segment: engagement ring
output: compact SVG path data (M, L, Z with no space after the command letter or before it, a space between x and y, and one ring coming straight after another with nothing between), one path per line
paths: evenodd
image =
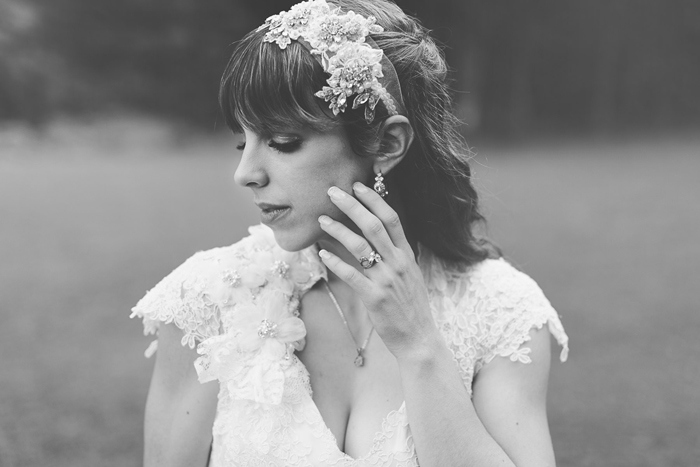
M368 269L372 267L376 263L380 262L382 259L380 255L375 251L373 250L368 257L363 256L358 259L360 263L364 269Z

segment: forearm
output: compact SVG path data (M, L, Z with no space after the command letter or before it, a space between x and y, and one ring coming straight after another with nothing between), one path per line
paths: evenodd
M449 350L438 335L413 355L398 359L410 427L421 466L426 467L471 466L475 467L498 466L515 466L504 451L488 433L478 417Z

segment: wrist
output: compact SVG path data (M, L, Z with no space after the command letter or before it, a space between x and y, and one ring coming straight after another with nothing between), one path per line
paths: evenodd
M409 348L396 357L399 365L400 369L420 372L434 368L437 363L447 357L451 360L451 353L436 329L435 331L421 336L421 340Z

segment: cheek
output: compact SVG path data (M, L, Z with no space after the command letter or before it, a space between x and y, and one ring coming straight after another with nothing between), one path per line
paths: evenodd
M294 161L298 164L283 169L279 175L287 180L287 189L292 190L298 206L303 209L305 215L317 217L324 213L337 220L341 220L346 216L330 200L327 192L330 187L335 186L352 195L352 184L357 181L367 183L367 179L371 174L371 160L361 158L353 153L349 145L341 138L329 136L324 139L315 142L312 149L301 158Z
M364 179L364 171L358 163L353 163L345 158L328 158L328 160L309 168L305 173L297 182L309 196L323 199L324 203L334 206L330 201L327 192L330 187L336 186L348 193L352 193L352 184L356 181Z

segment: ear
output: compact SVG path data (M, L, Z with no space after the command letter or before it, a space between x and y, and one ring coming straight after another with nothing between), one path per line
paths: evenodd
M399 115L395 115L387 118L383 123L379 131L379 153L376 157L374 163L374 173L381 171L383 174L387 173L400 162L407 153L414 139L414 133L409 121L405 116Z

